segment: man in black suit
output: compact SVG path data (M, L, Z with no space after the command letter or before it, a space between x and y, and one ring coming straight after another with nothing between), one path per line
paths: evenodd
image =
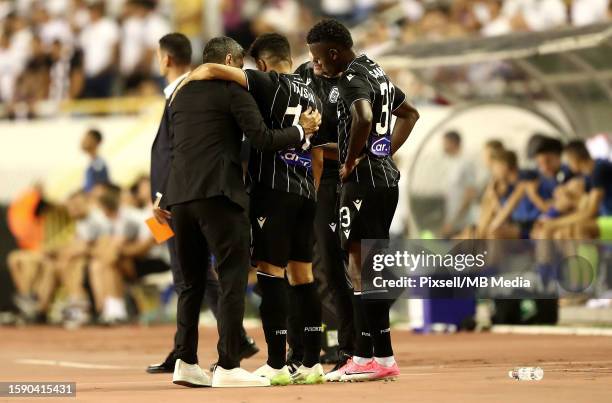
M201 267L211 251L216 258L221 291L218 323L219 339L218 346L219 360L213 375L212 387L268 386L270 380L253 375L239 367L240 330L244 313L244 300L248 275L250 230L248 215L248 199L244 185L240 154L243 132L254 148L268 151L303 146L320 125L320 113L308 110L299 118L299 125L280 130L269 129L264 122L257 105L249 93L235 83L214 80L189 82L176 96L170 107L171 153L170 175L165 190L166 202L171 212L165 212L166 218L171 215L176 235L177 252L184 283L179 295L177 312L176 363L173 382L187 386L209 386L212 382L197 364L198 325L199 305L203 295L207 272ZM242 65L243 49L230 37L213 38L204 49L203 62L225 64L233 59Z
M170 169L171 143L168 116L170 98L178 86L190 72L192 52L190 41L185 35L178 33L171 33L164 36L159 40L158 57L161 75L165 77L169 84L163 89L166 101L161 122L151 150L151 167L150 171L152 198L156 199L156 193L165 189L168 179ZM202 261L203 266L208 266L209 272L206 283L206 301L213 314L217 316L219 284L211 264ZM179 292L183 282L176 251L175 239L171 238L167 242L170 251L173 280L176 291ZM147 369L147 373L170 373L174 371L176 357L173 349L162 363L149 365ZM243 328L241 332L242 340L238 358L242 359L250 357L259 351L252 338L247 336ZM165 201L163 197L160 205L165 207ZM236 63L233 59L230 63Z

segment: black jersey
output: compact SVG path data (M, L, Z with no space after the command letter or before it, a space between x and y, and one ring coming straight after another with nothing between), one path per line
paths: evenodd
M311 62L307 62L297 67L295 73L300 75L303 80L315 93L322 103L322 121L318 132L312 142L314 146L338 142L338 127L337 104L339 97L339 93L337 85L339 78L328 78L315 75Z
M338 142L340 163L344 163L347 157L352 120L351 111L352 104L359 100L365 100L371 103L373 116L371 132L368 137L365 147L360 154L365 156L360 162L347 180L374 187L390 187L397 186L399 179L399 172L391 157L391 130L392 112L400 106L405 99L404 93L393 85L381 67L365 55L361 55L351 62L340 78L338 85L340 96L340 101L337 105L338 123Z
M299 123L300 115L309 107L321 111L321 103L314 93L297 74L279 74L275 72L266 73L255 70L245 70L249 92L252 94L258 105L266 124L270 128L286 128ZM295 194L312 199L316 198L311 166L311 153L298 148L292 148L275 152L263 151L252 149L250 155L248 172L252 186L260 186Z

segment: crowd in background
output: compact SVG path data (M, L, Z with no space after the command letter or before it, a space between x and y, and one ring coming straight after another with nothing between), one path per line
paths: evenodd
M564 143L557 138L540 134L534 135L528 143L525 153L535 164L535 168L520 167L516 150L507 149L501 140L490 140L484 146L484 163L479 165L486 168L488 181L484 185L476 183L475 167L472 160L461 152L461 135L453 130L445 134L443 141L445 156L453 162L453 168L447 178L446 219L439 234L444 237L484 239L555 239L559 240L612 239L612 161L607 157L595 158L583 140L574 140Z
M125 296L130 295L128 287L149 274L166 273L166 280L161 282L169 287L171 283L168 248L155 242L145 221L152 216L150 180L145 176L138 177L131 186L123 189L113 184L106 163L97 153L103 138L98 130L90 129L83 136L81 147L91 160L85 172L82 188L75 191L62 203L47 202L42 186L34 186L12 201L8 211L8 225L19 247L8 255L7 263L15 289L14 302L22 319L30 322L45 323L51 320L72 328L92 322L109 325L126 322L130 318ZM134 299L135 312L141 314L145 311L146 300ZM51 310L58 301L61 308L52 315Z
M33 105L38 101L83 98L102 98L120 95L146 95L160 92L161 85L155 64L156 39L173 30L186 34L193 42L196 58L206 39L221 34L233 37L245 48L261 33L275 31L285 35L295 44L293 48L302 53L305 33L314 20L323 17L334 17L359 28L355 32L357 47L374 56L393 44L481 35L490 36L520 31L541 31L569 25L580 26L609 20L612 12L609 0L297 0L220 0L216 1L140 0L0 0L0 99L4 117L29 117L34 115Z

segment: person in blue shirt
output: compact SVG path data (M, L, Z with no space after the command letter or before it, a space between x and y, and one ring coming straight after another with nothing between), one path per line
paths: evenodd
M90 157L90 162L86 170L85 175L83 189L85 192L89 192L97 185L110 183L110 179L108 169L105 161L98 154L99 148L103 140L102 134L99 130L91 128L86 132L81 142L81 149Z
M519 238L528 239L534 224L542 214L548 213L553 204L553 195L555 190L559 185L567 182L572 176L570 169L562 163L563 144L560 140L546 136L539 135L530 147L537 165L537 170L524 170L520 172L521 188L524 193L522 198L512 213L512 219L520 228Z
M545 225L550 232L569 226L577 226L577 233L580 238L598 238L612 241L612 162L604 159L593 159L583 141L577 140L568 143L565 149L565 154L572 172L585 178L587 193L585 200L576 212L553 220L547 221Z

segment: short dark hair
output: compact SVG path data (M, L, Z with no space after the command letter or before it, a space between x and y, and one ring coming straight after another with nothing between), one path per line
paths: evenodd
M266 33L257 37L251 45L249 49L249 53L252 58L257 59L264 57L269 57L276 60L274 61L291 61L291 48L288 39L283 35L276 33Z
M244 56L244 50L241 45L233 39L225 36L221 36L210 39L203 50L203 63L224 63L226 55L230 53L233 57Z
M492 160L501 162L506 164L510 170L518 170L518 159L517 155L514 151L502 149L494 152L491 156Z
M563 146L562 142L558 139L546 136L539 139L533 146L533 155L536 156L542 154L553 154L560 155L563 151Z
M575 140L568 142L564 149L566 153L572 155L580 160L585 161L591 160L592 158L588 150L584 141L580 140Z
M490 139L492 140L488 140L485 144L485 148L489 149L493 151L504 150L505 148L502 141L497 139Z
M104 186L104 190L100 196L99 195L98 201L101 207L110 211L115 212L119 210L121 199L121 188L115 184L107 183Z
M90 128L87 132L87 134L93 138L98 144L102 143L103 139L102 133L97 129L95 128Z
M159 41L160 48L168 53L178 65L183 66L191 65L192 51L191 43L188 38L184 35L180 33L171 33L163 36Z
M325 19L314 25L307 34L307 43L309 44L325 42L336 44L348 49L352 48L353 44L353 40L349 31L343 24L336 20L332 19Z
M454 130L450 130L452 131L449 131L444 134L444 138L447 140L453 141L456 144L461 144L461 136L458 131Z

